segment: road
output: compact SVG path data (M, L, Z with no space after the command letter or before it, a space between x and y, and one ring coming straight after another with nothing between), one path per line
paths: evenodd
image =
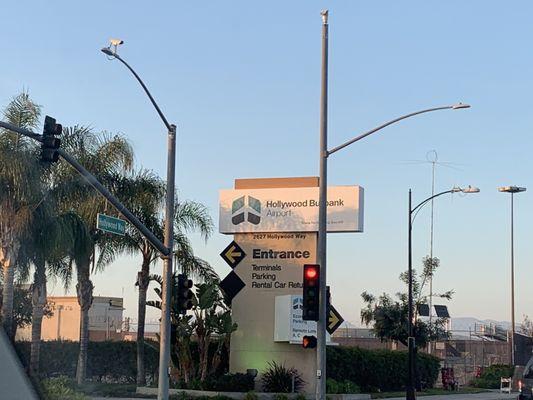
M493 392L485 392L487 393L467 394L454 394L446 395L424 396L417 396L417 398L425 400L513 400L517 398L519 394L515 393L509 394L505 393ZM405 396L401 397L390 398L387 400L405 400Z
M504 393L494 392L485 392L487 393L467 394L455 394L445 395L423 396L417 396L418 399L425 400L513 400L517 398L517 393L508 394ZM141 400L138 398L134 399L124 398L111 398L95 397L91 397L91 400ZM405 400L405 396L402 397L389 398L385 400Z

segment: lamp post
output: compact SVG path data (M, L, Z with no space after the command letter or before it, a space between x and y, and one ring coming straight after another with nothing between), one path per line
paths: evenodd
M326 298L327 236L327 162L330 155L388 126L408 118L425 113L442 110L453 110L469 108L471 105L460 103L421 110L396 118L372 129L330 150L327 147L327 100L328 78L328 10L323 10L321 14L322 20L322 53L320 119L319 178L319 205L318 236L317 257L321 270L319 310L319 319L317 323L317 365L316 400L325 400L326 386L326 329L327 325Z
M416 398L414 381L415 373L415 345L414 328L413 324L414 320L413 289L412 262L412 226L418 212L422 207L437 197L447 194L460 192L465 193L479 193L480 190L475 187L469 186L466 188L455 187L451 189L431 196L421 202L413 208L412 205L412 194L411 189L409 190L408 213L408 384L406 390L406 400L413 400Z
M176 125L170 124L162 112L144 83L138 75L127 62L122 59L116 52L116 46L123 43L122 41L111 42L115 49L114 52L109 46L101 49L104 54L118 60L127 67L141 85L164 124L167 130L167 181L165 209L164 244L168 251L168 255L162 255L163 263L163 275L161 316L160 337L159 372L158 385L158 400L164 400L168 399L169 386L169 379L168 372L170 357L170 311L173 245L173 230L174 210L175 188L175 168L176 146Z
M515 366L515 345L514 341L515 331L515 322L514 291L514 194L526 191L526 187L510 186L500 187L498 189L500 192L509 193L511 194L511 258L511 332L510 345L511 365Z

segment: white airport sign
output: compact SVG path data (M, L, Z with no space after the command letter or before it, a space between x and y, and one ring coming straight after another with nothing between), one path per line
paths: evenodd
M318 232L319 192L318 187L302 187L295 188L220 190L219 231L225 234L263 232ZM363 232L363 188L359 186L335 186L328 188L327 227L327 232Z

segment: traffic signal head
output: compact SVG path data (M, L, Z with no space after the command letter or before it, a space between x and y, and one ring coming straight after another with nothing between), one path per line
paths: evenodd
M176 298L178 313L184 314L193 307L193 293L191 289L193 286L193 281L187 278L186 274L179 274L177 278L177 294Z
M59 148L62 141L54 136L62 134L62 124L57 124L55 119L46 115L44 124L42 140L41 151L41 161L51 163L56 163L59 159L59 155L57 151Z
M314 336L310 336L303 336L302 343L303 348L308 349L316 348L317 344L317 338Z
M303 271L303 305L302 316L303 320L308 320L317 321L319 320L320 274L320 269L319 265L313 264L305 264Z

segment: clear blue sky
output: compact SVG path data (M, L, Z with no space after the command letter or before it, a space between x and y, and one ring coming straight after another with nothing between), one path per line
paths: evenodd
M365 232L361 234L329 235L329 275L335 305L348 321L358 322L363 289L377 294L401 290L397 275L406 268L407 192L412 187L415 201L430 195L431 166L407 161L426 159L427 152L435 148L440 160L453 163L455 169L438 167L435 185L440 192L456 185L472 184L481 187L480 195L444 197L435 202L435 254L443 264L435 279L436 290L454 289L457 293L449 306L452 316L510 319L509 236L509 196L496 192L499 185L531 186L531 191L516 196L516 317L533 313L531 223L533 216L532 197L533 49L531 45L533 4L527 1L492 2L484 1L299 1L178 2L104 1L7 2L3 5L0 75L0 104L4 105L25 87L46 111L65 125L77 123L127 135L135 147L138 164L165 174L166 140L164 127L134 79L120 63L107 60L100 50L112 36L126 40L119 52L145 80L170 121L179 125L177 184L183 197L206 203L217 222L218 189L232 187L234 177L312 176L318 174L318 129L320 74L320 9L330 9L330 45L329 142L333 146L394 117L423 108L464 101L472 105L470 110L437 112L407 120L334 155L330 160L329 184L360 184L366 189ZM95 278L96 294L119 295L123 286L126 299L126 315L136 316L136 299L133 285L140 260L122 259ZM195 237L197 253L213 264L222 276L230 271L218 255L232 238L217 234L205 245ZM418 216L414 229L414 258L416 265L429 250L429 208ZM52 293L62 294L58 286Z

